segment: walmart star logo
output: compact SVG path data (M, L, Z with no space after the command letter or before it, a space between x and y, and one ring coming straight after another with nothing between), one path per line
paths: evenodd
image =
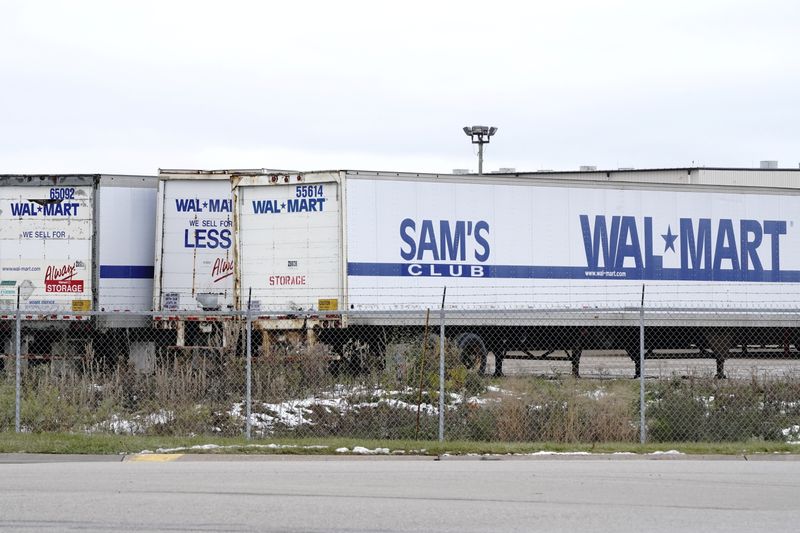
M676 251L675 248L674 243L678 236L671 233L671 226L668 226L668 230L667 234L663 234L661 235L665 242L665 246L664 253L668 250Z

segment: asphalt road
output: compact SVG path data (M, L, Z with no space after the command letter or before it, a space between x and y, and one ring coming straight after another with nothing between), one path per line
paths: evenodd
M103 462L79 461L49 456L48 462L22 463L7 455L0 463L0 530L207 531L482 531L579 531L656 532L660 531L795 532L800 528L800 461L783 456L768 460L751 458L658 460L618 457L478 460L446 458L438 462L427 458L319 458L186 456L170 462L125 461L112 457Z

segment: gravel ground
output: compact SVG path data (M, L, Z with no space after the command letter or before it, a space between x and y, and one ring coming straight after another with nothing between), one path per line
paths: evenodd
M730 358L725 362L725 372L728 378L749 378L754 376L777 379L789 376L800 377L800 359L767 357L768 353L759 353L760 357ZM620 353L586 351L581 358L580 371L582 377L599 379L608 378L634 378L634 363L630 358ZM645 378L663 378L676 376L698 376L713 377L716 371L716 364L713 358L660 358L645 360ZM566 375L571 374L571 367L563 351L554 353L545 360L508 359L504 361L503 370L506 375L528 375L543 376ZM494 357L490 354L487 363L487 372L494 372Z

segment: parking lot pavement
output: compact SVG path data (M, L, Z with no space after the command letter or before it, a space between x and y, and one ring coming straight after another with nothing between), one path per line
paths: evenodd
M125 458L125 454L113 455L98 455L76 454L39 454L17 453L10 453L8 454L0 454L0 464L20 464L43 463L59 463L78 462L82 463L89 462L122 462Z
M615 460L610 458L529 460L417 460L288 458L265 460L238 458L195 459L188 456L172 462L59 462L0 465L0 530L59 530L82 529L132 531L498 531L682 531L769 532L796 531L800 518L796 497L800 484L800 460L748 460Z

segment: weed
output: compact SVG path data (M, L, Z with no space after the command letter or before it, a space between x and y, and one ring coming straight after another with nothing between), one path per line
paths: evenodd
M330 373L331 354L325 346L285 345L253 360L252 423L256 437L328 438L435 439L438 435L439 383L438 338L431 334L425 347L420 335L397 340L390 365L364 364L365 373ZM194 356L159 360L150 373L141 373L128 366L107 367L58 365L32 366L24 369L22 387L22 427L30 433L119 433L167 437L191 435L236 436L244 431L245 360L241 358L218 359ZM552 379L525 377L485 378L461 365L457 346L445 343L446 370L444 405L446 438L477 442L635 443L639 434L638 383L627 380L580 380L560 375ZM788 429L800 423L800 380L789 375L782 379L721 380L692 376L651 381L647 385L647 429L650 442L786 442ZM14 422L14 380L0 372L0 431L12 429Z

